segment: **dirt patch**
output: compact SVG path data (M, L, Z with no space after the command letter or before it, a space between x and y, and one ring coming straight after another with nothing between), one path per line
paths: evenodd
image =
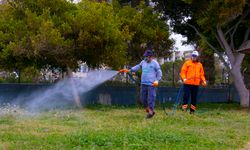
M250 150L250 142L249 142L244 146L245 147L239 150Z

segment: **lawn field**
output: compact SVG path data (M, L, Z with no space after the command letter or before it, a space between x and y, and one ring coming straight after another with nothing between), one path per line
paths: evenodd
M199 150L208 149L240 149L250 142L250 114L248 110L240 108L239 104L202 104L195 115L191 115L187 112L178 111L173 115L166 115L161 108L157 108L155 117L151 119L145 119L145 113L143 109L139 107L94 106L81 109L53 110L40 113L30 113L21 109L13 108L7 109L1 107L0 120L0 148L5 150L12 149L61 149L59 150L68 149L129 149L155 150L166 149L172 149L191 150L195 149Z

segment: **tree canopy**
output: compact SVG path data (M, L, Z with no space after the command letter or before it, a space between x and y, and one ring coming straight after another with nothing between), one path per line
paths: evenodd
M157 54L161 55L172 46L172 42L169 38L169 32L164 20L159 19L159 14L152 11L152 8L148 7L143 4L136 8L132 8L128 6L124 7L118 5L114 5L104 2L95 2L84 0L79 3L72 3L71 1L61 0L50 1L46 0L37 1L33 0L9 0L0 5L1 16L0 17L0 52L1 62L0 67L9 70L17 69L21 70L26 67L30 66L34 66L39 69L47 66L64 69L67 67L76 68L79 61L85 62L91 67L98 67L104 65L115 69L140 58L144 50L140 45L151 43Z

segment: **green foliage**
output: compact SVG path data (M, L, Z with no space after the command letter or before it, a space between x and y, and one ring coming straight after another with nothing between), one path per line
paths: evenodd
M152 11L154 10L150 7L146 7L142 2L140 6L139 4L136 8L131 8L130 6L126 6L121 9L118 13L118 17L120 18L121 22L121 27L126 39L125 39L128 44L128 56L131 60L132 63L138 62L138 58L142 58L142 55L145 49L154 49L156 56L162 57L166 56L166 55L173 44L173 41L169 39L169 30L167 25L163 19L162 21L160 14Z
M64 38L62 37L60 32L54 26L53 22L50 20L44 20L41 24L37 35L30 37L32 49L34 50L33 52L37 62L41 63L44 66L48 65L53 66L59 66L61 67L72 66L72 64L76 65L76 60L74 60L74 58L72 54L72 41L68 40L64 40Z
M164 81L170 81L170 83L169 84L174 86L176 84L179 82L180 82L180 74L181 68L184 63L184 61L182 60L178 60L174 62L167 62L162 65L161 66L162 71L163 75L162 79L164 83Z
M89 64L94 67L104 64L117 68L121 67L126 61L125 55L126 45L123 39L123 35L119 28L119 20L115 17L112 6L105 3L95 3L86 1L82 1L79 5L79 9L77 14L74 19L74 21L77 26L74 30L76 30L78 34L76 41L76 52L75 52L79 59L85 61Z
M170 24L173 29L173 31L179 33L188 38L187 41L189 43L195 43L197 44L200 39L193 29L186 23L193 25L199 32L203 34L212 45L220 51L224 51L224 48L220 46L219 42L216 37L217 35L216 31L218 26L222 26L223 32L229 32L231 33L224 34L229 43L235 43L233 49L236 49L242 44L244 35L249 27L249 17L242 18L241 24L237 29L236 33L234 27L243 15L249 16L250 13L246 14L249 9L249 1L241 0L214 0L210 1L206 0L201 0L197 1L191 0L153 0L159 3L156 8L157 11L164 13L166 18L171 20ZM234 35L232 38L230 37L233 33Z
M8 74L10 75L6 76L8 77L2 78L1 82L4 83L18 83L18 76L14 73L12 72Z
M20 79L22 83L33 83L38 82L38 81L40 74L39 70L38 70L34 67L29 67L25 68L23 71L22 69L21 75L21 79Z
M245 0L225 0L227 1L221 0L217 0L219 1L212 1L210 2L206 11L202 10L199 11L204 11L202 16L198 19L198 24L204 27L207 27L207 23L208 24L215 27L219 24L222 25L226 24L232 21L237 17L243 13L244 5L245 7L246 3Z

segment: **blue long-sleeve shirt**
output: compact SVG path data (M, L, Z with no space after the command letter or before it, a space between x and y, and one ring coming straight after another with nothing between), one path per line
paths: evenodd
M141 84L148 85L152 85L154 81L156 81L157 79L157 81L161 80L162 76L162 72L159 64L156 60L152 60L151 62L148 62L144 60L142 61L141 62L141 63L131 68L131 71L134 72L139 71L137 70L142 69Z

